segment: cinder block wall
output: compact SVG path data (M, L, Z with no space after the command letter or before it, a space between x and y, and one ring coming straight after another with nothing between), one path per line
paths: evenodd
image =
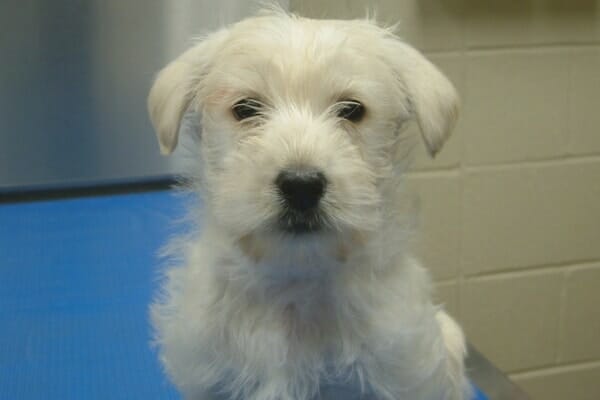
M600 0L483 1L479 0L389 0L385 1L291 0L291 9L307 17L346 18L363 17L368 6L377 8L380 21L401 22L400 34L423 51L450 77L462 95L463 112L456 132L438 158L430 162L421 147L408 183L420 194L422 218L420 250L436 281L438 297L462 323L470 340L537 400L600 400Z

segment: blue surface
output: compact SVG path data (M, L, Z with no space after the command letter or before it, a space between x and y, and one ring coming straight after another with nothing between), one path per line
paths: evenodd
M128 399L175 399L179 398L162 373L155 354L151 348L147 309L156 285L157 250L173 232L173 219L182 214L182 200L169 192L150 193L0 205L0 399L78 399Z

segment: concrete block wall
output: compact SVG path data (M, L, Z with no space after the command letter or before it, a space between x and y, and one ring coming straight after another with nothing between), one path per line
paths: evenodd
M480 0L386 0L369 2L354 0L291 0L291 9L301 15L319 18L362 18L367 8L376 8L380 20L392 23L400 21L400 34L421 50L449 76L461 94L463 104L461 120L453 137L436 160L428 160L421 145L407 182L420 197L421 221L419 252L433 273L439 299L460 320L470 340L530 394L534 400L600 400L600 0L524 0L520 1Z

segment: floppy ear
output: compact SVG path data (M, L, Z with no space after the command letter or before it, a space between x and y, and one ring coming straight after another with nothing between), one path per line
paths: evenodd
M394 62L403 85L408 95L410 111L417 120L426 147L431 157L435 156L451 133L457 119L460 104L457 92L451 82L430 62L419 52L410 46L396 39L395 47Z
M159 72L150 91L148 99L148 111L159 142L161 153L167 155L173 152L178 142L178 134L181 121L184 114L194 99L201 84L203 78L207 75L213 58L220 45L225 39L228 32L224 29L206 37L169 64Z

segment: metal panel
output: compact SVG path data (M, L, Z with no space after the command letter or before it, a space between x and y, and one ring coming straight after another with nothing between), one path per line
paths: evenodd
M191 37L255 12L256 2L240 0L213 1L207 0L0 0L0 120L0 191L33 187L88 185L92 183L148 179L168 175L177 169L177 158L161 158L146 112L146 97L153 77L158 70L190 44Z

